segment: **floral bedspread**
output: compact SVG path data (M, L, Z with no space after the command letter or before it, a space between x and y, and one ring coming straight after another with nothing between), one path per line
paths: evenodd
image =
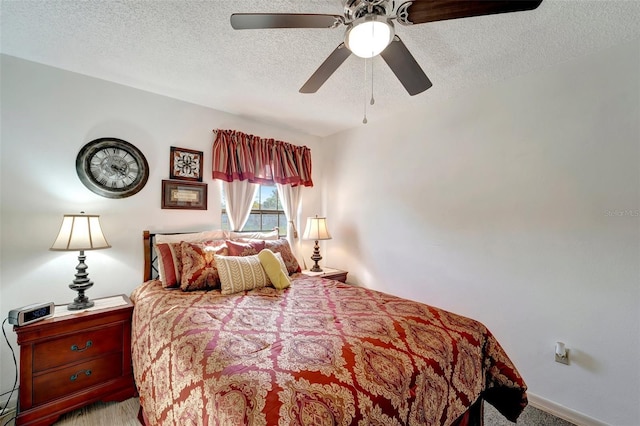
M133 319L133 353L134 373L146 419L150 425L406 425L451 425L481 396L514 422L527 403L525 384L514 366L490 332L476 321L429 306L371 290L322 279L299 276L286 291L266 288L224 296L217 290L188 292L164 289L159 281L148 281L136 289L131 297L135 304Z

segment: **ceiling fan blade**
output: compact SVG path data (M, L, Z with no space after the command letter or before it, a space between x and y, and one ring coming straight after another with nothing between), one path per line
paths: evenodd
M341 43L320 66L302 87L299 91L301 93L315 93L351 54L351 51L342 43Z
M542 0L431 0L414 0L412 4L408 9L408 21L417 24L435 21L504 13L531 10L535 9L541 4Z
M230 21L233 28L237 30L246 29L288 28L330 28L343 22L343 17L339 15L321 14L288 14L284 13L280 14L258 13L236 13L231 15Z
M411 54L405 44L396 35L390 45L380 54L396 76L411 96L418 94L430 88L432 84L415 59Z

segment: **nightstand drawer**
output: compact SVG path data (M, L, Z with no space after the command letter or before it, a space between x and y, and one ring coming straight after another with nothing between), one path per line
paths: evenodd
M71 334L60 338L39 343L34 345L33 362L33 369L34 373L46 370L51 368L68 364L116 351L121 351L123 339L123 326L121 322L117 324L109 327Z
M63 396L67 396L77 391L82 390L97 384L101 384L110 379L122 376L122 353L120 352L86 362L78 364L48 373L39 375L33 377L33 400L34 404L40 404Z

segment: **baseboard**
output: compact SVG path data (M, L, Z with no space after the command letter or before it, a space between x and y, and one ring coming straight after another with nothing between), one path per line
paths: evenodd
M531 393L527 392L529 404L534 407L579 426L608 426L608 424L566 407Z
M7 399L5 398L0 401L0 425L13 424L8 422L10 418L11 420L15 416L16 412L17 404L17 395L13 395L9 402L5 411L3 413L1 410L5 405L7 403Z

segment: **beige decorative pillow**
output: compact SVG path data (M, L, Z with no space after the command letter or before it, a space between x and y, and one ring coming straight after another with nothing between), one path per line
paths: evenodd
M257 255L237 257L239 256L225 256L215 255L215 261L220 279L221 285L221 294L229 294L264 287L270 283L269 279Z
M227 247L223 240L200 243L195 243L181 242L181 248L182 270L180 287L183 291L200 290L219 288L219 274L216 265L215 255L223 255L227 254Z

